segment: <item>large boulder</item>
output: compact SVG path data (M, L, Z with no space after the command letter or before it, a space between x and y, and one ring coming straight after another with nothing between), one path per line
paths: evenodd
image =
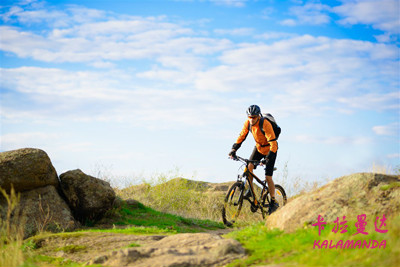
M347 176L336 179L324 186L310 193L301 195L290 201L283 207L269 217L266 223L269 228L277 228L287 231L293 231L299 228L307 227L317 222L318 214L324 218L324 222L332 223L338 218L345 216L347 220L357 220L357 215L366 214L370 221L374 221L376 217L382 218L383 214L387 217L400 212L400 179L398 175L390 175L371 173L359 173Z
M85 174L80 169L69 171L60 175L61 189L76 219L82 222L89 220L97 220L103 217L106 211L111 208L115 199L115 193L108 182L102 180Z
M0 187L9 192L12 184L16 192L20 192L50 185L58 187L59 183L56 171L51 162L49 157L43 150L31 148L25 148L21 149L9 151L0 153Z
M73 217L70 209L64 200L60 196L54 186L50 185L43 187L20 193L20 199L10 219L10 224L22 231L25 238L33 235L38 232L49 231L57 232L74 230L78 224ZM6 199L2 196L0 199L0 214L3 220L5 219L8 206Z

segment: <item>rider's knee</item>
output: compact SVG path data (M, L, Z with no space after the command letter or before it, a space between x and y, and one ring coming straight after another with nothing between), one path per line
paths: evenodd
M254 166L251 162L248 166L249 170L252 171L253 171L254 167Z
M273 182L272 176L265 176L267 181L272 182Z

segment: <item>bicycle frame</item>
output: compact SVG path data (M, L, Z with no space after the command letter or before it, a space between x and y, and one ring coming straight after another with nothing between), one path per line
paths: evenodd
M253 196L254 200L254 204L257 206L260 201L257 198L254 189L253 183L254 183L254 179L261 185L262 185L262 189L261 193L260 198L264 195L265 192L267 187L265 181L263 181L259 178L252 172L251 172L248 167L250 163L256 166L261 164L260 163L259 161L253 161L242 158L238 156L232 159L234 159L242 162L246 164L243 176L245 176L246 180L245 185L244 183L245 186L247 181L249 184L250 190ZM253 178L253 182L252 183L250 183L249 176L250 174ZM238 181L240 178L241 177L238 177Z

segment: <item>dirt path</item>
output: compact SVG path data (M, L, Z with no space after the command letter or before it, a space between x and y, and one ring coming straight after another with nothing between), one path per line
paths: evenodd
M142 235L111 233L81 232L67 233L38 238L34 239L36 247L35 253L55 257L60 257L80 263L96 263L105 264L108 266L150 266L159 260L159 266L169 266L182 261L187 261L188 266L194 262L206 266L219 266L215 265L245 256L244 250L238 242L234 240L221 237L235 229L227 228L226 229L210 230L204 233L192 234L158 235ZM132 252L135 256L131 256Z
M222 236L236 230L237 230L239 229L231 228L223 228L225 229L209 230L204 232L217 235Z
M89 261L94 258L98 257L112 251L135 246L143 246L150 245L166 237L166 235L135 235L129 234L107 233L79 232L74 233L69 233L61 235L53 235L47 238L46 237L34 240L38 248L36 253L53 257L60 257L69 259L75 262L84 263Z

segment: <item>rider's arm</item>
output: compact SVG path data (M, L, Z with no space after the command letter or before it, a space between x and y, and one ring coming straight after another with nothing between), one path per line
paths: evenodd
M249 120L245 120L247 121L245 122L242 130L239 135L239 136L236 141L235 144L238 144L240 148L241 143L245 140L249 132L249 122L250 124Z
M276 137L274 131L272 127L271 123L268 122L268 120L264 120L263 129L265 133L265 137L267 138L268 142L270 145L270 151L276 153L278 149L278 145L276 139L275 141ZM268 141L270 140L275 140L273 141Z

